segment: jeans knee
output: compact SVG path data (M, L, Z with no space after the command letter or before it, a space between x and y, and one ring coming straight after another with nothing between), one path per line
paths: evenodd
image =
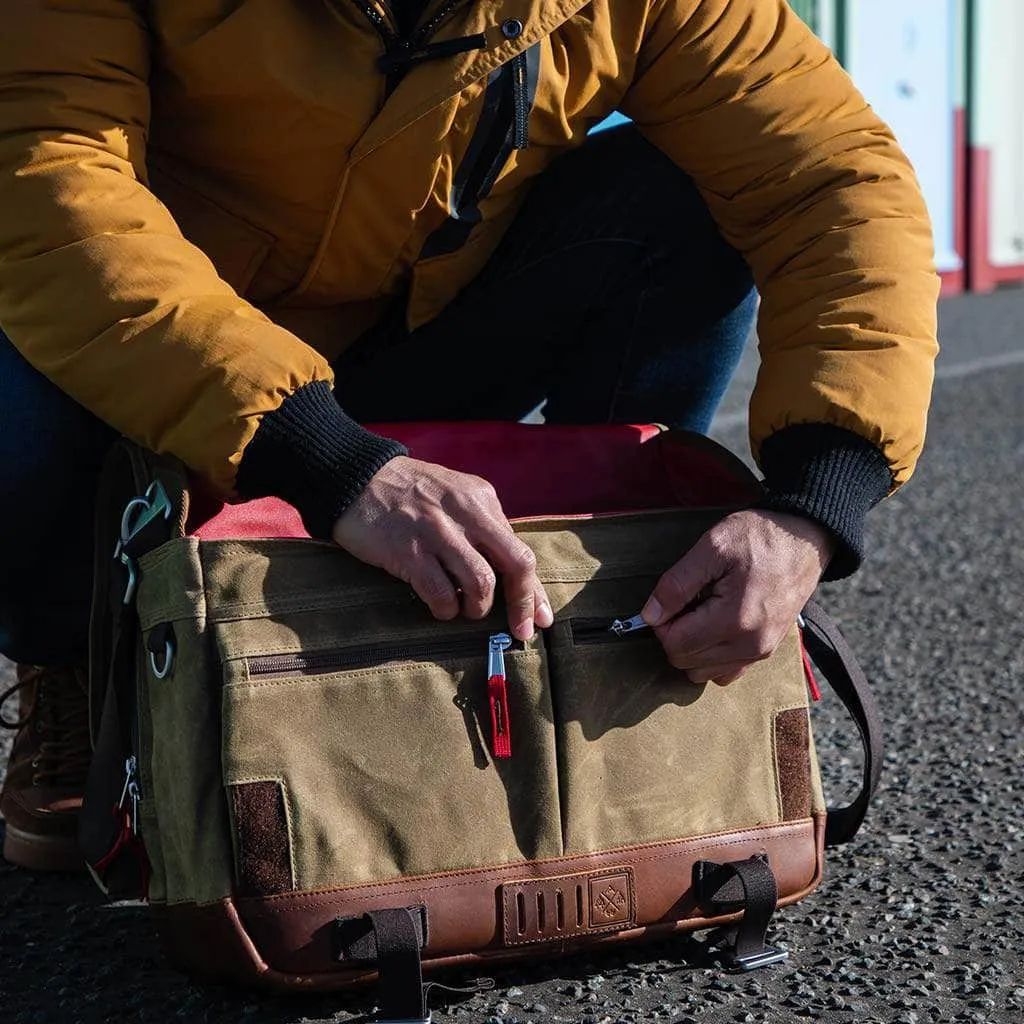
M30 364L0 330L0 404L4 408L3 429L0 433L0 500L4 507L34 494L40 496L52 491L77 491L88 478L95 478L105 453L116 436L115 432L82 407Z

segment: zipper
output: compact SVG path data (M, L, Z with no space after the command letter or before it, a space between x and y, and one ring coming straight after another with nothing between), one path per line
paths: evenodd
M513 145L515 150L522 150L528 147L528 127L530 107L530 90L528 60L527 55L524 51L512 59L511 66L514 113L513 134Z
M465 4L468 0L448 0L448 2L442 5L434 15L422 26L414 31L412 41L414 45L418 45L437 32L445 20L461 6Z
M392 92L405 72L411 67L426 60L436 59L486 47L486 38L483 33L433 44L428 41L456 9L465 4L468 0L449 0L424 24L407 35L400 34L398 25L387 2L375 4L367 0L352 0L376 30L384 45L385 52L378 63L380 70L387 76L386 93Z
M142 899L148 898L151 868L147 853L138 830L138 807L140 795L138 783L138 766L135 754L131 754L125 759L124 771L125 777L119 801L112 810L117 826L117 834L111 847L105 855L90 866L93 873L99 879L106 870L126 852L131 852L136 860Z
M322 651L254 656L246 659L250 679L285 676L310 676L346 670L372 667L396 661L435 661L448 658L486 654L488 703L491 722L492 751L495 758L506 759L511 757L509 697L505 653L511 650L525 650L525 644L504 632L486 635L486 641L478 634L455 638L442 642L415 641L387 644L368 644Z
M434 661L440 659L477 654L486 649L480 634L475 634L443 641L407 641L384 644L369 644L311 652L254 656L246 659L250 678L284 675L307 676L360 668L370 668L393 661ZM517 642L514 649L523 649L523 642Z
M389 19L372 3L367 0L353 0L353 2L376 29L387 49L391 49L398 37L394 24L389 23ZM386 6L385 10L390 14Z
M138 784L138 767L136 754L132 753L125 761L125 780L118 806L127 816L127 826L132 833L138 836L138 808L140 792ZM126 808L126 802L130 807Z
M572 640L575 646L621 643L654 637L654 633L646 626L628 625L633 619L616 619L591 617L571 619L569 623Z

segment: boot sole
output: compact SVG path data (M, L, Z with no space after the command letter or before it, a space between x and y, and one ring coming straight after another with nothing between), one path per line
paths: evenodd
M5 829L3 848L3 857L10 863L28 870L58 872L82 871L85 867L84 857L75 841L64 838L36 835L16 828L7 823Z

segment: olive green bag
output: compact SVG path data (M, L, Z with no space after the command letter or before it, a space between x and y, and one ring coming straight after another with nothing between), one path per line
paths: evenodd
M109 459L100 498L91 666L94 761L83 818L82 844L96 878L111 894L146 894L169 955L194 975L296 989L336 988L377 975L388 1019L428 1019L420 967L552 954L712 926L725 926L723 958L744 970L785 957L763 942L772 911L808 895L821 879L824 842L850 838L865 812L880 763L876 713L849 650L819 612L802 630L815 661L853 711L866 748L864 788L855 803L829 817L822 794L808 716L809 670L797 624L775 653L728 687L694 685L669 666L652 631L629 626L660 575L723 515L756 497L756 483L739 462L706 439L670 432L613 427L583 435L555 428L477 425L476 431L500 430L506 464L519 446L575 469L525 502L518 490L505 507L569 509L571 515L519 516L515 530L532 549L554 611L555 624L528 643L511 642L501 606L482 621L435 622L407 585L304 533L295 511L271 499L219 509L191 487L180 466L122 442ZM608 483L626 478L629 512L580 515L579 501L606 508L624 493ZM460 469L491 456L463 440ZM444 461L436 443L410 438L414 453Z

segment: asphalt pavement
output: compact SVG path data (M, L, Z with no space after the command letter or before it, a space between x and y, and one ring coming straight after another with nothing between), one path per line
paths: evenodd
M436 1024L699 1022L969 1022L1024 1022L1024 712L1024 290L944 301L940 314L943 345L925 456L912 482L870 517L868 562L854 580L822 587L822 600L842 625L874 684L884 713L888 743L881 790L858 839L828 857L827 878L815 895L778 915L773 938L791 951L789 962L746 977L727 976L710 964L698 939L494 970L495 991L470 997L434 996ZM267 999L219 988L197 986L166 967L144 908L107 906L84 876L33 876L2 864L0 871L0 1023L95 1024L115 1021L301 1024L362 1019L373 1008L366 995ZM858 748L828 696L815 710L815 732L827 787L839 799L856 777ZM735 451L745 450L744 406L756 363L751 355L741 368L716 425L715 434Z

